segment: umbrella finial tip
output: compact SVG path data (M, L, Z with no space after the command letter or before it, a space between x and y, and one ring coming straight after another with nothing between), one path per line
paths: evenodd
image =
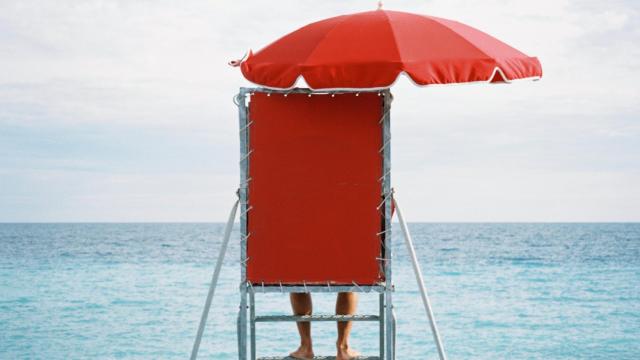
M381 10L383 6L383 2L382 1L378 1L377 6L377 10Z
M250 51L245 53L242 58L235 60L229 61L228 64L229 66L236 67L240 66L244 59L247 58L248 54L250 57L252 54L251 49Z

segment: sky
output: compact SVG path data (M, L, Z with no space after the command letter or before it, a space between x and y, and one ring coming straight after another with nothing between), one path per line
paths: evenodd
M251 85L227 62L241 57L249 49L257 50L281 36L315 20L349 13L376 9L377 1L300 0L272 1L218 1L0 0L0 222L131 222L154 221L225 221L239 182L239 150L237 111L231 100L241 86ZM408 221L449 222L565 222L640 221L640 1L620 1L400 0L386 1L383 8L427 14L461 21L488 33L541 60L545 76L541 81L504 85L475 85L417 88L408 81L399 81L392 90L393 186Z

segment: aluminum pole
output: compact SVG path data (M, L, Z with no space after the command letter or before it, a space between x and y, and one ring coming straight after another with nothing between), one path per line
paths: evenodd
M424 282L423 277L417 258L409 230L407 224L404 219L402 212L394 196L393 201L404 236L406 245L409 252L410 253L416 280L420 289L422 300L429 319L432 332L437 348L440 360L445 360L447 359L435 320L431 305Z
M239 203L237 199L230 213L228 221L226 225L221 249L219 253L215 269L212 277L210 286L197 333L196 339L195 339L190 359L192 360L196 360L209 312L211 304L221 269L224 258L226 252L237 210Z

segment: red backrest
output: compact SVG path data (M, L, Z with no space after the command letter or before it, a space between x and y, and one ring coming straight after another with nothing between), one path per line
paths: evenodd
M287 95L258 92L251 96L249 106L249 145L250 153L249 168L247 229L249 234L247 245L247 280L255 284L349 284L370 285L385 280L380 260L382 245L378 234L383 228L383 212L377 208L382 200L382 153L382 126L380 122L383 110L383 97L375 93L323 95L291 94Z

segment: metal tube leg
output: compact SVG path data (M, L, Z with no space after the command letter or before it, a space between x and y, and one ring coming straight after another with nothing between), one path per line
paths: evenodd
M384 301L385 297L382 292L379 296L379 334L380 338L379 343L380 357L379 355L380 360L384 360L385 350L385 315L384 317L385 311L385 306Z
M407 224L404 219L402 212L397 202L394 197L393 201L404 236L406 245L412 261L414 271L426 313L427 313L433 335L437 348L440 360L445 360L447 359L432 310L430 302L424 282L423 277L416 255L412 240L408 228Z
M396 333L397 335L396 328L396 318L395 309L392 309L392 316L393 314L392 325L393 333L392 335L393 339L392 341L394 350L393 355L393 360L396 360L396 351L395 353L396 345Z
M240 311L238 311L237 322L237 330L236 328L237 342L238 352L240 355L241 343L240 333L241 325L241 320Z
M247 360L247 286L245 282L241 286L241 297L239 315L240 322L238 331L239 343L239 350L238 352L239 360Z
M203 334L217 283L228 244L231 232L239 203L238 199L233 206L226 225L221 249L219 253L215 269L212 277L210 286L196 336L193 346L190 359L195 360L196 359Z
M250 292L249 296L250 298L250 330L251 352L251 360L256 360L256 334L255 311L255 297L253 292Z
M385 292L385 317L386 333L385 337L386 345L385 343L386 355L385 359L389 360L393 360L394 356L395 350L393 346L393 336L392 338L393 330L393 326L392 322L393 318L392 309L393 309L392 294L391 289L387 289Z

